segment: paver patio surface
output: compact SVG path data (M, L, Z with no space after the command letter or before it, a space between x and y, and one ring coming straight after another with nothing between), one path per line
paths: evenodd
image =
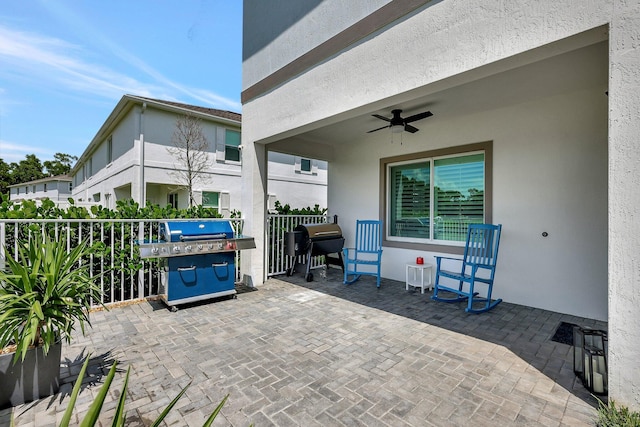
M132 367L127 398L127 426L147 426L185 385L192 384L165 421L168 426L200 426L226 394L231 395L214 425L259 426L498 426L511 425L546 426L594 425L596 402L573 375L571 346L549 340L561 321L606 329L605 323L502 302L493 311L480 315L466 314L461 304L437 303L429 299L431 293L407 292L403 283L384 279L379 290L371 276L349 286L342 285L340 270L330 269L326 280L315 273L316 280L307 284L300 275L269 280L255 291L241 292L237 298L191 305L173 313L156 300L91 314L93 328L63 348L65 382L59 395L0 412L0 425L8 424L12 413L17 426L47 427L57 425L68 402L72 384L87 352L93 356L91 373L79 397L73 421L78 423L99 389L102 376L113 357L123 369L117 375L101 419L110 420L124 380L124 369Z

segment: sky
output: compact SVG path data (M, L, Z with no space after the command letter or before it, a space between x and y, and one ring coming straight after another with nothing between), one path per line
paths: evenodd
M80 156L96 134L123 95L130 94L180 102L241 113L242 0L17 0L3 2L0 11L0 158L8 163L21 161L28 154L35 154L41 161L50 160L56 152Z

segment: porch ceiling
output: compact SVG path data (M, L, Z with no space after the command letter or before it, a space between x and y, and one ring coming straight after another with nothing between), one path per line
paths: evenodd
M311 157L331 161L336 147L375 136L366 132L383 126L384 122L371 116L377 114L389 117L391 109L402 109L404 117L426 110L431 110L434 116L414 124L424 132L428 132L428 124L432 121L463 116L591 87L602 87L603 94L607 90L608 72L608 42L605 40L583 47L473 80L466 76L454 76L447 82L440 82L348 111L327 120L328 124L308 130L311 126L293 131L289 136L269 142L268 150ZM465 82L456 85L456 80Z

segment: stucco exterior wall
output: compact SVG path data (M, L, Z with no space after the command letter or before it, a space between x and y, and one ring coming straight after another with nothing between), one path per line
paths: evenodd
M329 213L338 215L349 245L355 234L355 219L378 219L381 202L377 184L380 180L379 158L493 140L493 223L503 223L503 229L494 295L510 302L603 320L607 320L607 124L606 120L607 98L602 87L543 99L447 120L439 120L424 126L427 132L404 137L403 145L389 143L388 135L376 135L345 147L341 157L331 163L330 182L340 182L338 187L329 186ZM388 247L384 249L382 276L404 282L405 265L419 256L432 263L435 253Z
M253 84L277 70L366 16L391 0L297 0L293 2L265 2L261 0L245 0L244 13L245 24L253 28L252 34L243 37L243 81L245 86ZM288 49L279 49L284 45ZM339 9L341 13L334 13Z
M640 151L637 146L640 133L640 46L640 5L637 1L629 2L616 2L610 26L609 137L609 304L610 373L609 378L610 398L640 411L640 369L638 369L637 356L640 352L640 316L637 311L640 300L640 226L640 195L638 191L640 187Z

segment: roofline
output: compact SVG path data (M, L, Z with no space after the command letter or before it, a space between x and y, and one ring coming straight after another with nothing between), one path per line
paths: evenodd
M18 187L31 184L46 182L72 182L72 178L68 175L56 175L58 176L47 177L35 180L14 184L7 186L9 188Z
M114 124L125 114L136 105L150 105L155 107L160 110L176 112L183 114L187 113L197 117L203 118L225 124L241 127L241 121L229 119L193 109L184 108L190 106L187 104L180 104L184 106L171 105L159 100L134 95L126 94L121 98L86 148L85 149L69 172L70 175L74 175L79 168L79 165L83 164L89 156L94 150L110 132ZM204 108L202 107L192 106L198 108ZM241 113L232 113L239 115Z

